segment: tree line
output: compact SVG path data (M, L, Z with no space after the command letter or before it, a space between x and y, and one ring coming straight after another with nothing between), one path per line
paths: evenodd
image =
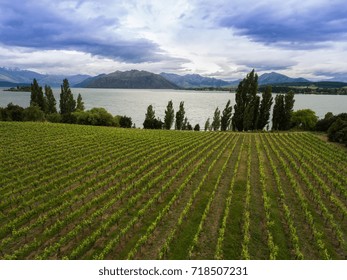
M0 108L0 120L5 121L47 121L55 123L64 123L90 125L103 126L109 126L129 128L133 126L131 118L126 116L113 116L103 108L93 108L89 110L85 110L84 102L83 102L81 94L78 94L77 99L75 99L71 90L68 80L64 78L61 88L59 104L59 113L57 109L57 102L50 86L45 85L44 88L39 85L36 79L34 79L30 87L30 105L27 109L11 103L5 108Z
M261 97L257 95L258 89L258 75L252 70L239 84L236 90L234 110L233 116L231 102L229 99L222 113L217 106L211 123L209 117L205 123L205 130L224 131L228 130L239 131L250 131L263 130L269 124L270 116L270 112L273 102L272 91L271 86L266 87ZM152 105L148 106L143 125L145 129L171 129L175 120L175 130L193 130L192 126L185 115L184 102L180 102L179 108L176 114L174 112L172 100L170 100L165 111L164 122L155 117L155 112ZM276 96L274 105L272 123L273 123L272 130L287 130L291 128L291 121L294 103L294 93L291 92L285 95L281 94ZM194 126L194 130L201 130L198 124Z
M222 112L216 107L212 121L208 118L205 123L204 130L223 131L231 130L236 131L244 131L269 130L270 114L273 103L272 120L272 131L293 129L322 131L327 132L330 140L347 144L347 120L346 113L335 116L331 113L327 113L324 119L319 120L313 111L308 109L293 111L295 101L293 92L282 94L277 94L273 100L271 86L265 87L261 95L258 95L258 76L253 69L238 85L235 95L235 105L232 107L229 99ZM23 108L11 103L5 108L0 108L0 121L43 121L90 125L122 127L126 128L135 127L130 116L113 116L103 108L94 108L86 110L80 93L75 100L68 81L64 78L61 88L58 113L56 100L51 87L46 85L42 88L35 78L30 87L31 95L29 108ZM199 131L201 125L197 124L193 127L188 120L182 100L176 113L171 99L165 111L164 121L155 116L155 112L152 105L148 106L143 125L144 129L161 129L192 130Z

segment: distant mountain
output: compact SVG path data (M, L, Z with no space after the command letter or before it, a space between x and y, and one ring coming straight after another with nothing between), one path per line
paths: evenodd
M104 76L106 76L106 74L100 74L100 75L93 77L89 77L79 83L75 84L75 87L79 87L83 88L88 87L88 85L92 84L94 81Z
M309 80L302 78L291 78L285 75L274 72L270 72L272 73L265 73L259 76L259 77L258 81L259 85L271 85L276 84L295 83L310 82Z
M76 86L81 86L89 88L118 88L141 89L178 89L179 87L173 83L161 76L147 71L132 70L130 71L123 71L125 72L117 71L106 75L104 74L100 75L96 77L90 78L80 83Z
M22 70L18 68L0 68L0 82L3 86L7 82L11 83L14 85L21 84L19 85L27 84L31 84L34 78L37 79L38 83L43 86L47 84L53 87L59 87L62 83L66 77L69 81L71 87L78 83L86 79L91 76L85 75L54 75L42 74L32 71L26 70Z
M160 73L161 76L182 88L188 88L209 87L223 87L228 86L231 84L230 83L220 79L206 77L196 74L179 75L170 73L166 73L162 72L164 73Z

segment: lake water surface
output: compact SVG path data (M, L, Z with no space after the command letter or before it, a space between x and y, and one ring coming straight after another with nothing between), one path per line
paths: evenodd
M206 91L170 90L125 89L102 89L72 88L75 99L80 92L87 110L96 107L103 107L109 112L114 115L123 115L130 116L137 127L142 127L148 105L152 104L157 117L164 119L165 110L169 100L173 101L175 113L178 109L180 101L184 101L185 111L189 121L192 125L199 124L202 129L208 116L212 120L217 105L222 112L229 98L233 106L235 102L235 93L225 92ZM304 95L296 94L295 100L294 110L309 108L313 110L319 118L323 118L328 111L337 114L347 112L347 96L337 95ZM0 88L0 107L5 107L9 102L25 107L29 106L30 98L30 93L26 92L7 92ZM57 102L57 106L59 106L59 100L60 88L53 89Z

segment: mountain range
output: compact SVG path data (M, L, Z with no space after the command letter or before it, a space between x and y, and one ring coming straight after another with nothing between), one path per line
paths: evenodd
M6 87L26 84L27 85L31 84L33 79L36 78L39 84L43 85L47 84L53 87L60 87L64 78L68 79L71 87L104 88L115 88L158 89L199 88L209 87L218 88L222 88L235 87L239 84L240 80L236 80L232 82L214 78L206 77L196 74L179 75L171 73L165 73L155 74L150 72L137 70L123 71L118 71L108 74L102 74L93 77L88 75L54 75L42 74L32 71L15 68L0 68L0 86ZM308 85L312 82L303 78L291 78L285 75L273 72L260 75L258 81L259 85L299 84Z
M13 86L18 85L31 84L34 78L36 78L39 84L44 85L49 85L52 87L59 87L62 83L63 79L68 78L70 85L74 85L81 82L90 77L89 75L83 75L79 74L77 75L55 75L43 74L32 71L26 70L22 70L18 68L8 68L0 67L0 86Z

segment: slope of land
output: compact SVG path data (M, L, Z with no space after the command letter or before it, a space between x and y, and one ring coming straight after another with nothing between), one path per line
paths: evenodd
M106 75L104 74L91 78L85 81L75 86L81 86L91 88L121 88L144 89L178 89L179 87L171 82L167 80L163 77L159 75L145 71L132 70L130 71L123 71L125 72L117 71Z
M346 151L326 143L310 133L273 133L189 132L125 129L42 123L20 123L0 122L1 177L0 226L0 259L232 259L345 259L347 254L346 238L347 228L347 160Z

